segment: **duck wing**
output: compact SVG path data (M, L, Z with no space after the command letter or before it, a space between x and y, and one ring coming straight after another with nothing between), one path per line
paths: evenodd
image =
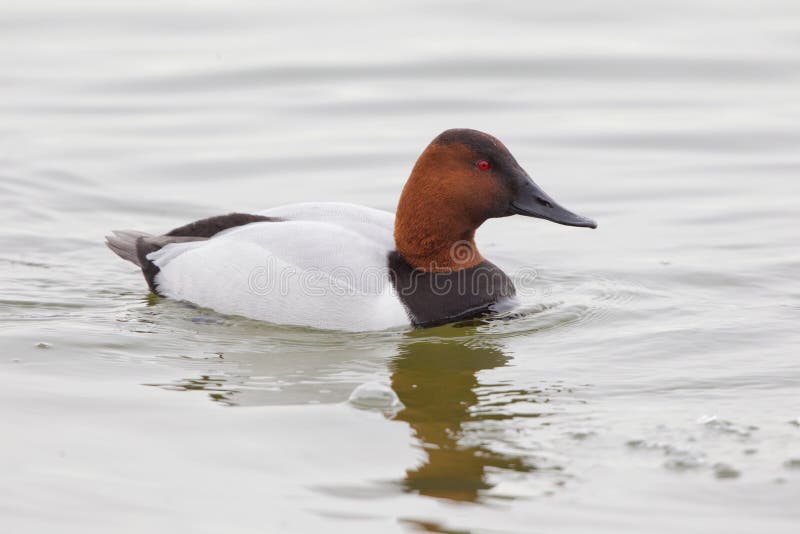
M254 223L224 232L206 240L169 244L146 256L159 270L154 279L158 292L167 297L191 302L227 314L238 315L276 323L355 331L376 330L409 325L405 309L395 294L388 274L388 256L391 249L384 244L391 239L391 234L375 239L336 223L304 220Z

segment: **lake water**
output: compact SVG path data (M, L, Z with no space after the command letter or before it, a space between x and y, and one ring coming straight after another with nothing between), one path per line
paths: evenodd
M800 525L800 127L800 4L791 1L485 2L188 3L160 2L11 3L0 17L0 526L4 532L267 532L708 533L797 532ZM501 138L541 186L565 206L599 221L595 232L518 217L487 222L476 237L485 256L525 283L517 315L426 330L349 334L260 324L149 296L140 273L105 249L102 236L115 228L164 231L200 217L309 200L349 201L392 211L415 158L433 136L450 127L480 128ZM391 385L406 409L386 413L347 402L354 388L369 381Z

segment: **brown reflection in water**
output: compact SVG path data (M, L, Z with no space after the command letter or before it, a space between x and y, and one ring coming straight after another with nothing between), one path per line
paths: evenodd
M498 347L472 344L470 338L440 339L434 341L411 341L401 347L391 365L392 374L391 379L392 387L406 407L395 419L406 422L411 426L427 453L427 459L423 465L407 471L404 483L406 489L423 495L462 501L477 501L482 491L493 487L487 480L487 468L511 469L517 471L530 471L534 469L521 458L499 454L480 446L463 446L458 443L466 423L487 418L496 419L505 417L473 415L471 410L479 401L476 390L479 384L476 372L505 365L509 359Z
M204 391L208 393L210 400L220 403L227 406L235 406L236 404L233 399L236 394L240 393L240 390L236 389L235 385L230 384L228 378L224 376L201 375L197 378L189 378L169 384L161 384L153 383L144 385L160 387L165 389L179 391Z

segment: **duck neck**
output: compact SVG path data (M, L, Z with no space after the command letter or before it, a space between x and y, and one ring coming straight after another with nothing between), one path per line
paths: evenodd
M433 194L417 193L408 183L401 196L396 215L394 232L397 251L414 269L431 272L445 272L456 271L476 266L484 261L474 241L474 235L477 228L484 221L475 221L451 204L442 202Z

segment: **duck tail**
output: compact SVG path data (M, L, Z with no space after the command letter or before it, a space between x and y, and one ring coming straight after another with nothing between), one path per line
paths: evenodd
M124 230L120 231L113 231L114 235L106 236L106 245L116 254L123 259L129 261L137 266L142 267L140 260L137 253L137 240L142 237L148 237L151 235L143 232L129 230Z

